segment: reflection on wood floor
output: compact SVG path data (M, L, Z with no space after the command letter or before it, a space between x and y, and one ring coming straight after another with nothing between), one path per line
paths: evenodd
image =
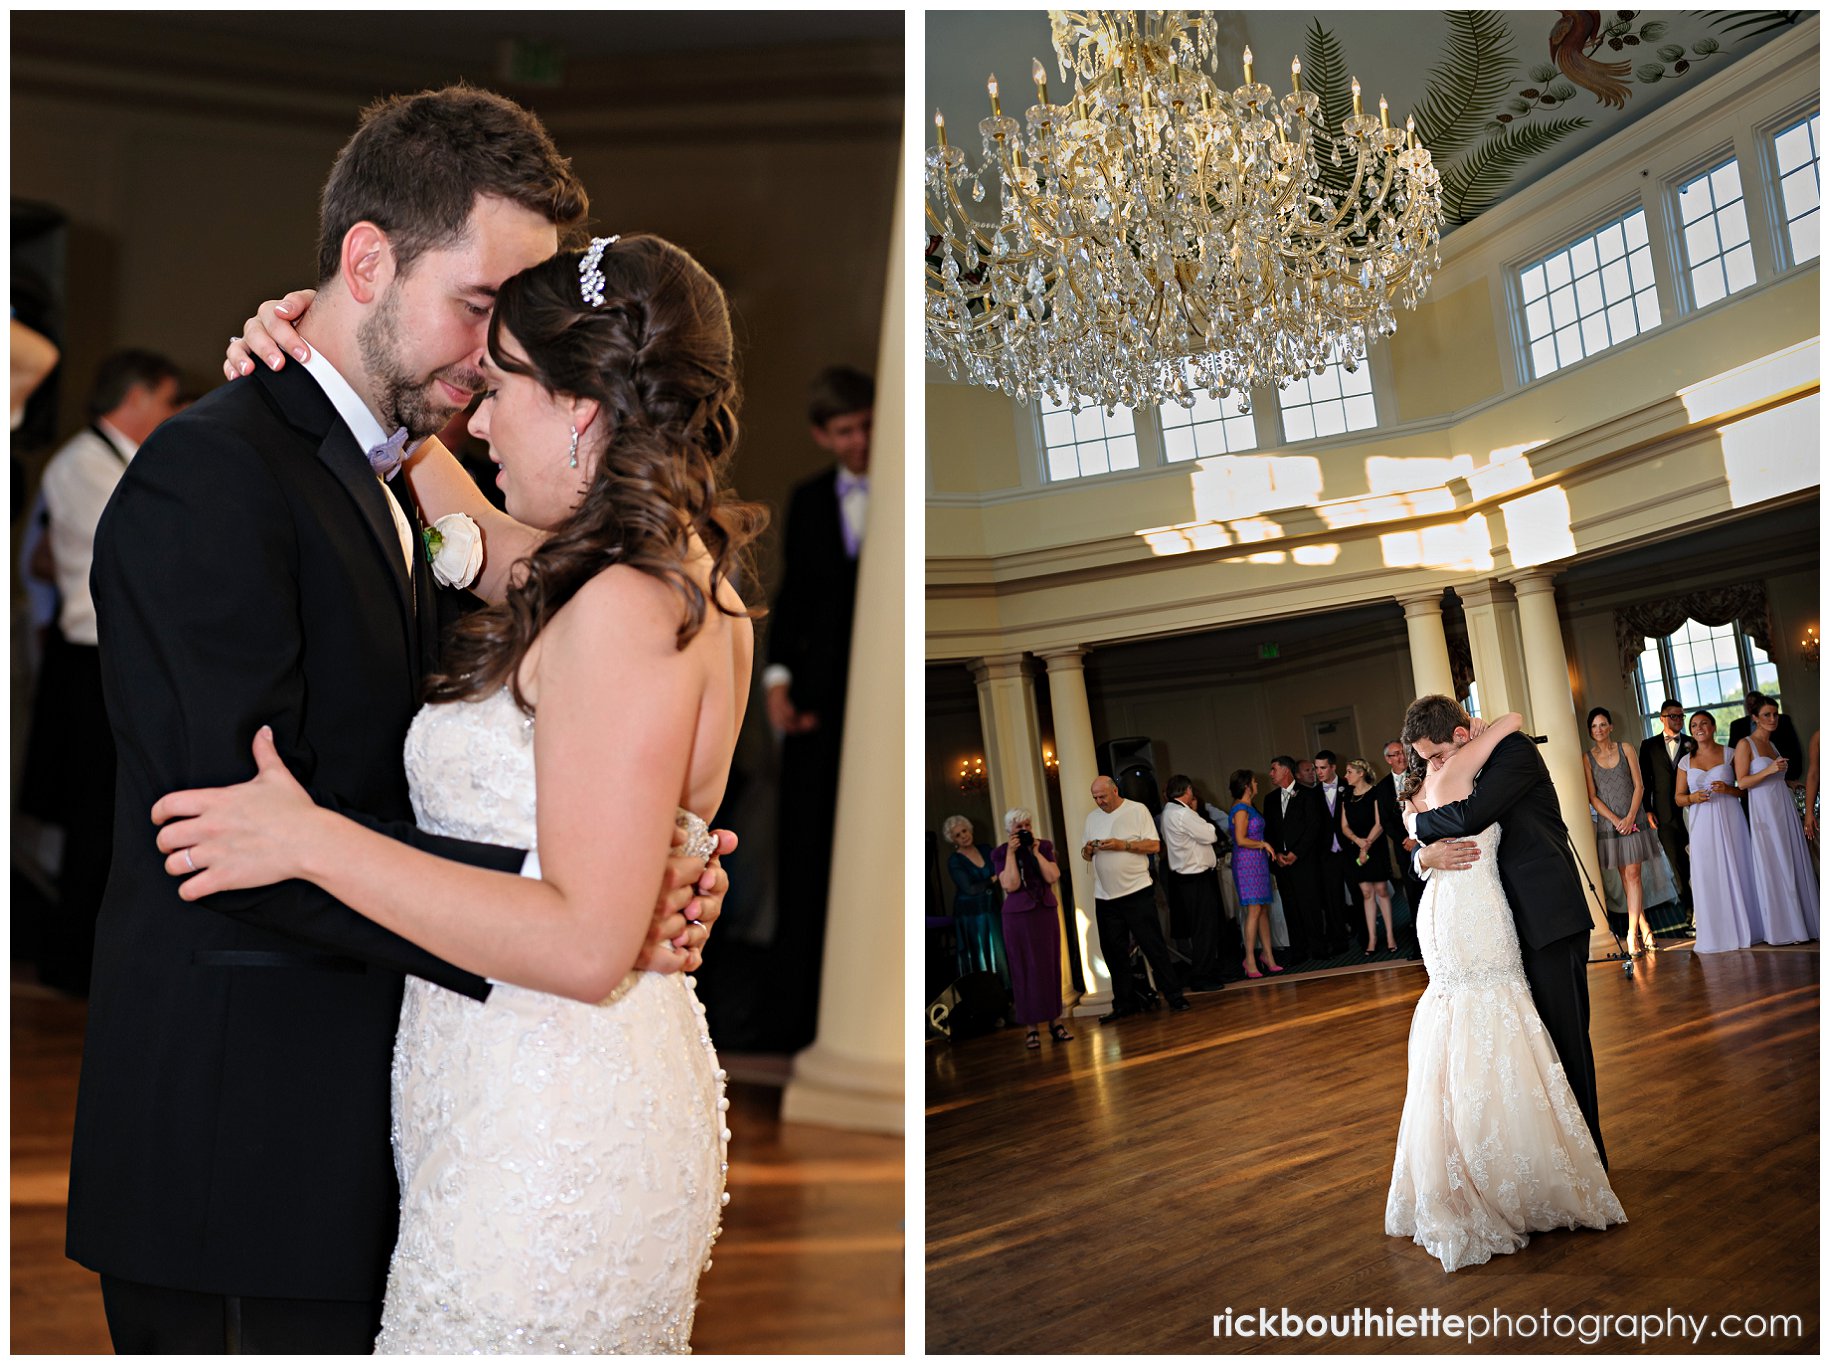
M711 1270L703 1276L693 1346L700 1353L901 1353L903 1346L903 1142L899 1138L851 1133L777 1121L779 1089L735 1082L731 1086L729 1204ZM11 1350L15 1353L104 1353L110 1350L96 1277L63 1257L68 1158L85 1007L15 983L12 1000L12 1245Z
M926 1191L927 1347L930 1352L1456 1351L1470 1346L1443 1338L1214 1336L1214 1316L1350 1314L1355 1310L1533 1315L1519 1334L1471 1345L1492 1352L1639 1350L1616 1336L1589 1346L1543 1334L1538 1314L1798 1314L1789 1338L1751 1323L1741 1337L1678 1338L1667 1324L1651 1351L1817 1351L1819 1288L1819 955L1816 944L1704 956L1668 947L1626 976L1617 964L1590 966L1591 1032L1613 1184L1632 1221L1608 1231L1538 1233L1522 1251L1449 1275L1417 1245L1383 1234L1384 1209L1404 1091L1408 1027L1426 978L1420 964L1247 986L1196 997L1188 1014L1157 1013L1108 1025L1071 1019L1075 1041L1026 1052L1020 1030L927 1049Z

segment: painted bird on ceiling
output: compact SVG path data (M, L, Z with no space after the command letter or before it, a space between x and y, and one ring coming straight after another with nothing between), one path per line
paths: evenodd
M1602 62L1593 60L1589 55L1601 42L1600 11L1559 11L1561 18L1551 30L1549 42L1551 56L1557 67L1570 81L1594 94L1602 105L1617 109L1623 108L1630 93L1629 87L1619 79L1631 72L1631 62Z

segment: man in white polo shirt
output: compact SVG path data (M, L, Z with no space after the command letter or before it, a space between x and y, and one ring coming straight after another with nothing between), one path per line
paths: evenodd
M1188 1009L1158 922L1147 856L1158 852L1161 843L1149 812L1142 804L1122 798L1112 778L1101 775L1090 789L1096 808L1086 816L1081 856L1093 863L1097 923L1101 950L1113 981L1114 1009L1100 1020L1109 1023L1140 1012L1144 1004L1128 965L1133 937L1149 962L1158 989L1174 1011Z

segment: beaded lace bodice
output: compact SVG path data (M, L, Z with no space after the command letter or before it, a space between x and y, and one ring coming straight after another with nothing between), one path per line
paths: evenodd
M1407 1090L1386 1213L1387 1233L1414 1238L1450 1271L1519 1249L1532 1231L1579 1226L1602 1228L1624 1219L1572 1090L1531 998L1514 921L1499 874L1500 826L1473 835L1480 857L1467 869L1434 872L1426 883L1416 927L1430 981L1412 1019Z
M480 1003L414 978L407 981L393 1067L394 1141L402 1217L377 1351L442 1353L653 1353L687 1351L698 1280L717 1234L726 1165L723 1082L690 977L636 972L603 1003L589 1005L501 983ZM406 742L407 773L418 823L431 832L532 849L536 839L533 725L505 691L483 701L427 706L415 717ZM682 811L691 838L703 846L703 822Z

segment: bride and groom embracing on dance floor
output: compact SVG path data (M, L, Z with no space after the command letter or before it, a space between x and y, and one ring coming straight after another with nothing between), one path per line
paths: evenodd
M230 350L236 379L159 428L134 457L99 527L93 575L106 699L121 758L114 869L101 911L72 1158L67 1252L98 1273L117 1351L295 1353L684 1351L724 1200L727 1100L690 977L725 885L704 820L720 804L751 678L752 623L732 581L763 516L722 487L739 397L723 290L686 252L653 236L594 238L586 250L557 250L589 210L584 190L533 115L490 93L457 87L378 103L339 156L323 193L316 296L292 295ZM481 394L469 429L489 444L507 509L498 512L433 436ZM441 637L434 574L488 603Z
M1410 1037L1408 1082L1386 1210L1386 1233L1413 1238L1450 1272L1522 1248L1532 1232L1581 1226L1602 1229L1627 1218L1608 1181L1588 1028L1587 962L1591 921L1550 774L1513 713L1483 724L1445 696L1425 696L1408 707L1401 736L1411 759L1399 789L1407 826L1423 844L1416 857L1427 881L1416 924L1430 982L1417 1006Z

